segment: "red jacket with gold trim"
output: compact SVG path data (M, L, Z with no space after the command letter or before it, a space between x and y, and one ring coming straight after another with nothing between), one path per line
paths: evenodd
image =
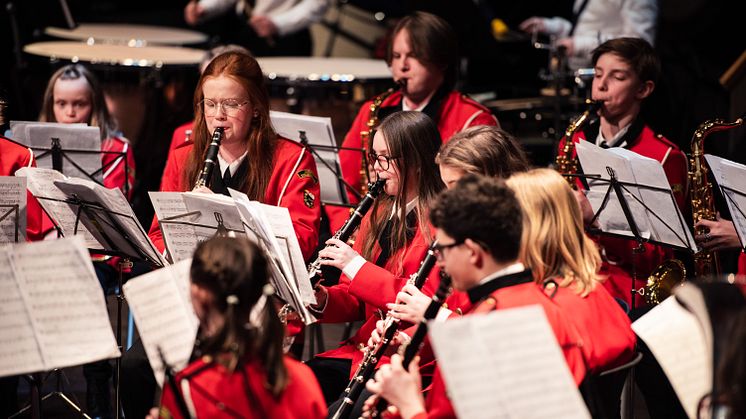
M111 137L102 141L101 148L102 152L110 152L125 153L126 160L120 155L116 154L102 153L103 184L108 188L118 188L125 192L125 181L127 185L125 197L126 195L129 200L132 196L135 177L135 163L133 150L131 144L125 139L118 137Z
M295 142L280 137L277 143L274 157L273 172L268 183L263 203L288 208L304 259L309 259L317 246L320 216L320 206L318 202L320 190L315 162L311 154ZM166 164L161 184L160 191L187 191L192 189L192 185L182 185L181 177L187 158L193 147L190 143L174 150L172 157ZM155 216L148 235L158 249L163 253L164 243L157 219Z
M319 385L310 369L303 364L285 356L284 361L289 377L288 385L279 397L275 398L266 388L264 382L266 375L265 367L257 362L249 362L243 366L243 370L230 373L222 366L214 362L207 363L202 359L195 361L176 375L176 382L181 384L180 389L192 416L200 418L264 418L289 419L298 418L321 419L327 417L327 408ZM160 417L166 419L179 419L183 417L178 407L171 387L165 383L161 400Z
M448 141L454 134L472 126L483 125L500 126L494 115L485 107L467 96L456 91L452 91L447 93L440 99L434 96L433 101L438 101L441 105L433 110L431 115L436 123L443 142ZM359 191L362 186L360 175L362 160L361 148L363 147L361 133L368 130L367 123L371 115L370 107L373 101L371 100L363 104L344 140L342 147L359 150L340 150L339 154L342 172L345 181ZM378 112L379 120L383 120L385 116L400 110L403 96L400 92L394 92L384 100ZM325 207L330 219L330 225L332 232L338 230L349 216L349 209L342 207L328 205ZM354 205L360 202L352 193L348 193L349 202ZM368 147L373 139L368 138ZM430 112L426 106L425 113Z

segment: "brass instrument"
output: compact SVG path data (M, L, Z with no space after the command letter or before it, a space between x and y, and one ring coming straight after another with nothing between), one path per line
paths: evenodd
M688 178L693 218L694 224L703 219L716 220L716 213L712 191L712 186L707 178L708 169L704 154L704 140L710 133L730 129L741 125L744 120L743 116L730 124L720 119L705 121L695 130L691 142L691 153L689 157L689 167ZM671 259L657 267L649 277L645 289L645 299L652 304L657 304L672 294L672 289L686 279L686 271L682 262L676 259ZM707 276L719 273L719 264L716 256L712 251L702 250L694 255L694 272L696 277ZM704 230L696 227L695 234L706 234Z
M556 168L565 178L573 189L576 189L575 179L571 176L578 172L578 159L574 155L575 145L573 141L573 135L587 123L591 115L599 109L603 102L594 101L587 99L585 103L588 107L582 114L570 123L566 130L564 135L565 141L563 148L558 154L555 161Z
M209 187L212 179L212 175L214 168L217 164L217 158L220 145L223 136L224 130L222 127L217 127L213 133L211 142L207 150L203 167L193 188L204 187Z
M383 102L391 95L397 91L392 87L385 92L375 97L369 107L370 113L369 119L366 123L366 129L360 132L361 140L361 150L363 150L361 161L360 176L362 187L360 192L364 195L367 191L367 185L372 181L369 179L368 164L367 160L365 156L370 146L369 142L372 141L372 135L379 123L378 112Z
M648 277L644 292L644 297L649 304L658 304L672 294L672 289L676 286L681 284L686 278L686 270L684 265L679 259L670 259L658 266Z
M704 141L710 133L731 129L742 125L744 121L744 115L733 122L729 123L719 119L715 119L703 122L694 132L691 142L691 154L689 158L689 166L688 179L690 187L690 196L694 224L703 219L716 221L716 213L711 185L707 178L708 169L704 154ZM711 251L702 250L694 254L695 273L697 277L717 274L721 271L715 254ZM695 228L695 234L704 234L708 232L702 228Z

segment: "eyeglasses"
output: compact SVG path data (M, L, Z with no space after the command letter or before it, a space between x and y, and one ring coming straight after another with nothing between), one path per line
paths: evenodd
M205 99L202 101L203 107L204 115L208 117L213 117L219 114L221 106L226 116L233 117L237 116L243 106L249 103L248 101L240 101L236 99L227 99L220 102L216 102L210 99Z
M374 165L377 161L381 169L385 171L389 169L391 161L395 160L399 158L399 156L393 156L379 155L374 152L369 152L368 154L369 164Z
M448 249L462 245L466 241L462 240L460 240L453 243L447 244L436 244L433 248L433 252L437 259L438 260L442 260L444 255L444 250Z

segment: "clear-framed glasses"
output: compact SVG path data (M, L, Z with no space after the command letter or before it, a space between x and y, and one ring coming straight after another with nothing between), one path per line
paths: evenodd
M442 260L443 258L444 252L447 248L448 249L462 245L466 241L462 240L460 240L453 243L447 244L436 244L433 248L433 252L436 257L437 260Z
M204 99L202 102L204 115L208 117L213 117L219 114L221 107L226 116L233 117L237 116L243 106L247 105L249 102L245 100L233 99L226 99L220 102L216 102L210 99Z
M393 156L379 155L372 151L368 153L369 164L372 166L377 162L383 171L389 170L391 161L395 160L399 158L399 156Z

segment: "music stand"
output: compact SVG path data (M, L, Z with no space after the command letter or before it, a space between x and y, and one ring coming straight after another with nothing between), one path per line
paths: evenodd
M75 233L77 233L77 227L81 221L90 232L94 234L103 248L99 249L88 249L96 253L121 257L119 265L117 300L117 329L116 334L117 344L122 352L123 348L122 335L122 306L124 299L122 291L124 269L132 268L132 261L141 261L157 267L164 266L164 261L158 257L159 253L151 243L150 251L143 249L133 235L132 231L123 225L120 219L126 219L139 226L137 219L131 214L126 214L112 210L100 202L85 200L73 192L67 202L76 213ZM120 372L121 368L121 356L115 360L115 401L116 417L121 417ZM122 241L130 246L121 246ZM58 181L56 186L60 186ZM145 234L143 229L141 234ZM154 259L153 254L157 255Z
M637 294L644 295L645 288L636 289L637 273L637 256L645 252L644 243L650 243L671 248L691 250L694 244L688 235L682 238L677 229L670 225L657 214L644 202L632 192L631 188L659 192L668 196L673 204L678 210L672 191L669 189L618 180L614 169L607 165L606 169L610 179L605 179L598 175L570 175L574 177L578 177L606 184L608 188L601 204L589 224L593 225L607 207L612 194L616 197L632 236L633 240L637 242L637 247L632 250L632 271L630 311L635 310ZM630 207L627 196L632 197L634 202L646 209L642 215L651 214L657 225L670 231L682 242L678 245L668 242L661 241L648 237L644 237L639 227L639 223ZM630 239L628 235L615 233L594 228L591 232L609 236ZM628 395L628 408L630 413L634 418L634 391L630 388ZM679 216L679 226L683 231L688 231L683 217ZM629 382L634 384L634 366L629 371Z

